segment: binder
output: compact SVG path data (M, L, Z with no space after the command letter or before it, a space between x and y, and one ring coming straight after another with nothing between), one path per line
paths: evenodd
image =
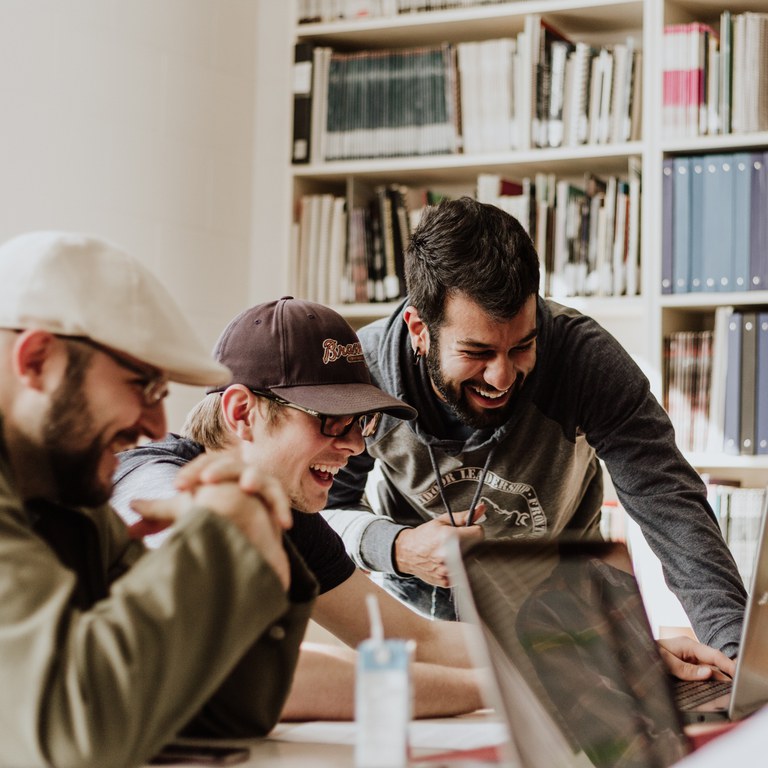
M691 218L690 214L691 196L691 157L678 157L673 160L674 171L673 220L673 293L687 293L690 289L691 252Z
M733 311L728 322L727 345L726 361L727 359L725 400L724 413L724 451L729 454L738 454L740 450L740 411L741 389L741 354L742 322L741 313Z
M721 290L743 291L747 290L749 282L750 254L751 200L751 180L752 158L750 153L737 153L732 156L733 185L732 206L732 266L729 286L721 286ZM729 201L725 200L723 205L727 206Z
M668 158L663 161L662 182L662 273L661 287L662 294L671 294L673 290L673 241L674 213L674 159Z
M701 290L705 292L720 290L723 280L726 286L730 286L733 205L731 192L733 177L731 156L714 154L701 157L702 172L701 177L701 242L698 260L701 264ZM697 255L695 250L691 259L697 263ZM698 182L695 174L693 184ZM696 215L694 208L694 220Z
M757 366L755 430L756 453L763 455L768 454L768 312L759 312L757 316Z
M708 156L691 158L690 173L690 259L689 292L700 292L705 291L703 254L704 248L704 220L703 216L705 171Z
M756 384L757 328L756 312L744 312L742 317L741 367L740 404L740 454L751 455L755 453L755 406Z
M768 290L768 216L766 212L768 208L768 152L759 152L752 155L751 183L750 230L750 273L749 290Z

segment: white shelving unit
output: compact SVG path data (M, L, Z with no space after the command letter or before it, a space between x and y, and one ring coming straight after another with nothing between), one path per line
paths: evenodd
M461 9L408 14L400 17L316 24L295 24L294 3L263 3L261 39L274 52L278 39L284 47L280 57L269 64L272 86L257 98L257 164L256 174L275 181L269 204L255 210L256 232L264 232L269 259L279 252L286 263L297 200L304 193L327 191L345 195L355 184L402 183L417 185L439 184L470 188L480 172L494 172L513 179L543 171L577 179L587 170L602 175L626 173L630 158L639 158L642 169L641 243L641 295L634 297L559 299L596 318L617 337L643 368L660 399L664 335L676 330L696 330L713 326L715 308L721 305L768 305L768 293L661 295L662 214L662 163L667 156L768 147L768 133L669 140L663 136L661 123L663 31L665 24L702 21L717 29L722 3L711 0L533 0ZM596 45L622 41L631 34L643 51L643 111L641 140L629 143L471 155L455 155L344 161L291 166L290 159L292 104L290 75L295 41L306 40L345 49L380 48L489 39L513 35L522 30L528 14L538 14L572 38ZM742 457L719 454L691 455L689 460L701 471L742 480L745 485L768 484L768 457ZM356 326L390 311L393 304L379 305L344 305L337 308ZM768 11L768 0L740 1L727 7L735 14L747 10ZM286 268L271 275L272 293L284 292L291 281Z

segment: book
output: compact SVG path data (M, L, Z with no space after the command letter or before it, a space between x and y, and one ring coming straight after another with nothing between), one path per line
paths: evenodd
M590 76L595 50L585 42L576 41L574 50L568 56L570 79L567 70L566 75L567 82L565 91L566 103L564 107L564 127L565 133L563 143L567 146L576 146L586 143L589 133L589 100Z
M630 95L632 91L632 75L634 44L633 40L630 36L626 43L618 43L613 46L614 68L614 85L611 96L608 135L608 140L612 143L618 143L628 140L630 131L629 112Z
M718 453L724 449L725 438L724 434L726 390L727 386L729 325L733 311L733 307L725 306L716 307L715 314L712 347L712 368L710 382L709 405L709 420L707 438L707 451Z
M719 41L717 35L713 32L709 35L707 51L706 72L707 79L706 89L706 134L713 135L720 133L720 58Z
M561 39L556 39L552 41L549 53L549 100L546 117L546 146L557 147L563 145L564 131L563 113L565 98L565 74L568 57L574 48L573 44L569 41Z
M329 252L328 287L327 301L331 306L342 302L343 273L346 259L347 227L346 201L344 197L335 197L333 203Z
M387 294L394 294L392 298L398 298L405 297L407 292L405 277L405 254L409 246L411 230L410 223L410 214L408 206L408 190L405 186L393 184L388 186L387 193L391 200L393 216L393 230L395 249L395 272L397 279L397 289L395 294L394 286Z
M614 283L613 276L613 254L617 200L619 181L617 177L611 176L607 179L605 192L603 198L603 203L598 214L598 240L596 262L596 269L598 277L598 286L597 295L606 296L612 295Z
M610 294L616 296L624 294L626 289L626 266L629 198L629 183L621 179L617 186L615 223L613 241L612 287Z
M610 142L611 111L614 75L614 52L604 47L598 54L602 61L602 74L597 117L597 128L596 143L603 144Z
M396 247L394 226L394 215L391 197L385 185L378 185L375 190L378 207L378 219L380 223L383 258L383 297L379 300L391 300L398 297L400 288L397 273L395 251Z
M308 295L313 296L318 303L328 303L329 286L328 281L330 269L331 253L331 232L334 202L334 196L329 193L319 195L320 201L319 216L320 220L317 237L316 266L311 272L311 281L309 288Z
M295 44L294 49L294 63L292 73L293 119L292 163L297 164L310 162L312 122L311 106L312 102L312 68L314 45L309 42L302 41Z
M642 185L641 180L641 164L638 158L630 158L628 165L628 185L629 189L626 256L626 295L638 295L640 291L640 217Z
M587 143L592 144L596 144L598 139L598 129L603 77L605 66L605 59L602 48L597 54L592 57L590 64L589 93L588 102L587 139Z
M531 133L533 146L549 147L549 131L552 84L552 49L555 42L565 43L566 47L560 51L566 55L573 45L565 35L537 14L531 14L526 19L526 31L530 31L530 36L533 83L534 88ZM564 78L565 59L558 54L558 60L562 65L557 74L558 78ZM558 113L562 112L562 90L556 97ZM562 79L557 87L562 89Z
M731 133L731 100L732 92L731 88L732 80L732 22L730 10L725 10L721 13L720 22L719 87L719 131L722 135Z
M630 115L630 130L629 141L639 141L642 137L643 84L643 51L636 49L633 56L633 76L631 96Z
M459 81L461 113L460 121L464 154L475 154L483 151L483 146L481 130L480 107L481 102L480 98L481 76L479 59L481 54L480 47L483 43L471 41L458 43L456 47Z
M309 162L313 163L325 161L327 153L327 118L328 96L328 79L332 49L325 46L316 46L313 51L311 114L311 126L309 146Z

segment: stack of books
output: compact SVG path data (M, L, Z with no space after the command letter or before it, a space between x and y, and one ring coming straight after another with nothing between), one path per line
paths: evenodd
M731 307L720 307L715 314L714 330L677 332L665 337L664 405L675 428L677 442L682 450L698 452L708 451L740 455L768 455L768 312L735 310Z
M735 15L726 10L721 14L719 34L711 26L697 22L665 26L663 48L663 98L662 125L667 138L768 131L768 46L764 45L768 34L768 14L748 12Z

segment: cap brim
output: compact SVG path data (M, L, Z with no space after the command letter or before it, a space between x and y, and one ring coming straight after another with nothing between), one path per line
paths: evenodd
M349 415L380 411L405 420L410 420L416 417L417 413L416 409L402 401L391 396L374 385L363 383L347 383L345 384L281 387L272 387L270 391L291 403L328 415Z
M231 372L227 367L212 360L197 360L194 365L191 361L188 365L174 365L164 368L159 360L156 366L164 370L170 381L189 385L210 387L226 385L231 379Z

